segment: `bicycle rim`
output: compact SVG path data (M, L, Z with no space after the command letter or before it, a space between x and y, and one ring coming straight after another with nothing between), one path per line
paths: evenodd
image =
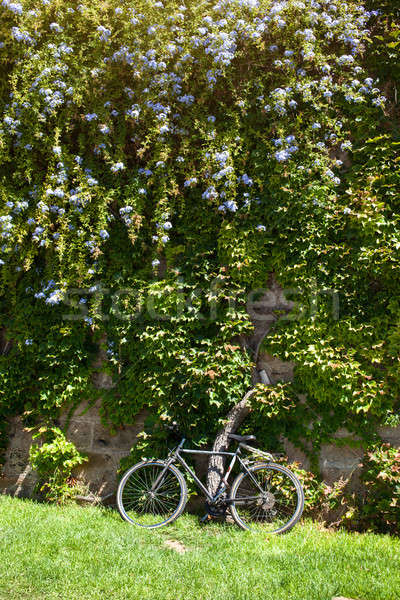
M231 497L232 502L231 509L232 516L238 525L244 529L257 531L258 530L272 534L283 533L290 530L297 522L301 516L304 505L304 494L300 483L293 473L284 467L272 463L253 467L250 471L251 475L243 473L238 476L232 486Z
M122 518L131 523L146 528L156 528L172 522L182 513L187 499L186 485L182 475L176 468L170 465L164 473L165 467L164 463L152 461L138 464L126 472L119 485L117 495L117 505ZM162 477L154 490L154 484L162 473Z

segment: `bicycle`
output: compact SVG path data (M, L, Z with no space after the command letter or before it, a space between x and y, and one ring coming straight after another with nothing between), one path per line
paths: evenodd
M204 518L223 514L229 510L236 524L243 529L248 530L261 529L270 533L279 534L289 531L300 519L304 506L304 494L301 484L297 478L289 469L274 462L271 454L252 447L245 443L257 439L252 435L242 435L230 434L228 438L239 443L235 452L199 450L184 448L185 438L170 452L165 460L145 460L136 464L125 472L119 484L117 494L117 505L121 516L125 521L145 528L152 529L170 524L183 513L188 498L186 481L175 463L179 463L192 478L207 499L208 512ZM232 458L222 479L216 494L212 496L181 455L182 453L204 455L219 455ZM230 486L227 480L237 460L240 464L240 472ZM251 457L243 459L241 455L243 450L261 458L257 460Z

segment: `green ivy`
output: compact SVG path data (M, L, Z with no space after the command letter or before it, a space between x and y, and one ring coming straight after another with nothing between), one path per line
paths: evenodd
M0 319L4 340L1 361L0 416L25 413L27 419L51 422L59 412L95 395L91 383L99 343L106 358L101 368L113 376L114 388L103 392L102 416L113 427L132 422L144 407L155 424L177 421L184 433L200 445L211 442L226 414L250 386L254 357L247 352L245 339L254 332L246 304L250 291L266 287L273 274L295 305L290 315L280 318L264 344L270 354L295 363L294 381L259 391L244 427L255 431L261 443L278 449L282 433L293 442L316 450L342 426L372 444L377 424L397 424L399 405L400 306L397 298L400 280L399 191L399 119L395 71L400 61L398 10L393 2L334 2L253 0L195 3L93 1L88 5L50 0L43 3L4 1L0 8L0 112L1 290ZM155 427L154 448L163 438Z

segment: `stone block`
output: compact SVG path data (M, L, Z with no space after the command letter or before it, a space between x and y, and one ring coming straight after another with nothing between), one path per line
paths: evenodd
M83 464L75 470L74 474L88 482L90 490L98 496L103 496L115 491L117 486L117 472L119 465L121 454L110 454L88 453L88 462Z
M400 427L382 427L378 429L378 432L384 442L391 444L393 446L400 447Z
M100 418L99 416L99 412L101 405L101 399L97 399L93 404L88 402L84 402L78 405L72 414L71 419L78 420L87 421L98 422Z
M101 423L96 423L94 426L92 450L101 452L105 451L114 450L128 454L134 443L138 434L142 428L137 426L127 426L117 430L116 434L111 434L108 429L104 427Z
M310 465L310 461L307 455L300 449L295 446L289 441L285 438L283 441L285 452L290 462L295 462L299 463L302 468L309 471Z
M95 372L92 377L92 381L95 388L100 389L107 389L107 390L112 388L114 384L113 383L112 378L109 374L99 371L100 372Z
M342 477L347 478L360 471L360 466L364 453L363 448L355 448L348 446L339 446L335 444L326 444L321 447L319 460L319 464L322 476L327 483L331 484L338 480Z
M93 432L95 425L93 421L88 421L81 419L71 419L67 432L66 437L72 442L73 442L80 451L86 451L92 448L93 440Z

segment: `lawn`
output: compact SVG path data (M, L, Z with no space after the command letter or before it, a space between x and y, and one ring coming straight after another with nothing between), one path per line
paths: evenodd
M196 517L186 514L171 526L153 531L147 531L128 525L112 510L71 506L61 508L0 496L0 532L3 540L0 549L0 600L90 600L126 600L329 600L336 595L362 600L398 600L400 596L400 540L386 536L329 531L309 522L299 525L287 535L267 538L262 535L242 531L234 526L215 523L200 525ZM167 545L174 543L183 553Z

